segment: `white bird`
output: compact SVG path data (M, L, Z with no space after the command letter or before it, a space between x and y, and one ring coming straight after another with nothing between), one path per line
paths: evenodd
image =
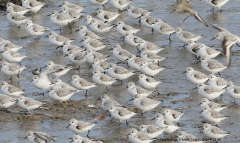
M188 40L187 46L187 50L192 54L196 56L198 58L199 55L198 52L200 46L206 46L204 44L200 43L196 43L196 42L192 40Z
M76 51L70 50L68 54L65 56L68 56L68 60L75 65L79 65L78 70L80 70L80 66L84 63L86 62L86 53L82 51Z
M135 70L136 70L140 71L140 67L143 61L143 59L139 57L137 57L133 54L130 54L128 57L128 66L134 69Z
M183 71L183 74L186 73L187 79L195 84L199 84L204 83L208 80L208 76L203 73L193 69L192 67L188 67L184 73Z
M132 35L134 34L128 33L123 37L124 42L129 45L132 46L136 47L140 44L139 43L142 39L139 37Z
M57 72L52 73L52 75L56 76L54 77L59 77L65 74L71 70L73 68L70 66L65 66L58 64L53 63L55 62L49 61L48 61L46 66L44 67L47 67L48 71L49 70L55 69L53 70L60 70Z
M3 108L7 110L9 107L13 105L17 102L17 98L11 97L4 94L0 94L0 108Z
M146 76L145 74L139 74L138 79L139 77L139 85L143 87L143 88L152 89L156 89L157 85L159 85L161 82L157 80L154 79L154 78Z
M151 28L152 30L152 34L154 30L155 18L148 15L148 12L143 12L141 15L140 22L141 20L141 25L148 27L146 28Z
M190 134L186 133L182 131L178 132L178 139L177 137L178 143L202 143L201 139L197 138L194 136Z
M104 55L98 52L95 52L91 50L87 50L86 59L86 61L90 64L92 64L96 58L97 59L100 61L104 61L108 59L110 57L108 55Z
M216 8L220 8L219 9L221 12L221 7L226 4L229 0L205 0L205 2L210 6L214 8L210 11L213 11L215 7Z
M202 37L201 35L196 35L192 33L187 31L183 31L181 28L177 28L176 30L176 34L178 38L182 43L187 44L189 40L196 41Z
M135 34L141 30L134 28L129 25L126 24L122 21L118 21L117 24L117 28L116 28L118 33L119 33L124 36L127 34Z
M39 11L44 5L44 3L36 1L37 0L21 0L22 2L22 6L26 8L31 9L29 10L35 13Z
M171 35L175 33L175 29L166 23L162 21L159 19L155 19L154 24L154 28L153 26L154 31L155 31L161 34L162 35L169 35L169 41L171 41Z
M28 56L22 55L19 53L15 51L12 51L9 47L5 47L3 50L2 56L5 61L12 63L20 63L23 59L27 57Z
M117 9L122 10L126 7L127 7L128 4L131 3L132 0L111 0L109 1L111 5L111 6Z
M144 133L138 132L135 128L131 128L129 131L128 138L129 136L129 141L132 143L150 143L155 139L153 139Z
M113 105L111 105L108 110L111 114L111 117L116 118L114 119L120 120L120 124L118 125L121 125L121 122L124 120L126 120L127 125L128 124L127 120L128 120L137 113L132 112L125 108L121 107L116 107Z
M1 70L3 74L11 76L11 80L12 80L12 76L17 76L19 78L20 73L26 68L26 66L22 66L6 62L2 62L1 69Z
M144 60L148 62L157 63L158 63L159 66L160 64L161 61L166 59L166 57L162 57L157 55L156 54L149 51L145 48L143 48L141 54L141 58Z
M25 94L25 92L12 85L8 84L6 81L2 81L1 84L1 89L2 93L7 95L10 96L19 96L23 94L24 92Z
M149 98L143 97L137 94L132 97L134 98L130 100L133 100L133 103L135 107L141 110L142 110L142 114L143 116L144 112L152 110L157 107L160 103L163 103L160 101L156 101Z
M101 34L109 32L114 25L110 25L101 21L102 22L97 21L96 19L92 19L89 25L90 28L93 32Z
M116 101L112 99L110 99L110 97L106 94L104 94L101 96L102 97L97 100L102 100L102 106L105 111L108 111L110 107L111 106L120 107L124 107Z
M51 16L50 19L52 23L58 26L60 26L60 32L61 30L61 26L64 26L69 24L74 20L76 19L68 15L60 14L55 10L53 10L51 14L50 14L47 16Z
M141 14L144 12L146 12L147 15L149 15L153 12L152 11L148 11L138 7L134 7L133 5L129 5L127 9L128 15L130 18L135 19L139 19L140 21Z
M40 107L43 103L39 101L37 101L33 99L26 97L22 96L18 96L17 102L18 106L20 106L22 108L28 110L26 111L33 110Z
M103 73L106 72L109 66L109 63L104 61L100 61L99 59L95 58L92 64L92 68L95 69L96 69Z
M204 70L209 72L213 74L216 73L221 74L218 72L220 72L227 68L227 67L217 61L218 60L213 59L209 59L205 57L202 57L201 60L201 65Z
M88 36L92 39L99 39L97 40L103 39L103 38L97 35L93 32L87 29L87 27L83 25L81 25L80 24L79 29L76 30L76 32L79 31L79 34L82 40L85 36Z
M209 78L208 83L210 86L217 87L221 89L225 88L228 84L228 82L224 79L220 77L217 77L213 74L211 74L207 77Z
M95 83L91 83L87 81L86 80L81 78L77 75L73 75L72 77L71 84L76 88L80 90L86 90L85 96L87 96L88 89L95 87L96 87L96 84Z
M113 48L113 55L117 60L122 62L128 59L128 58L131 53L128 51L124 49L123 50L119 44L115 44Z
M98 70L94 69L92 73L93 73L93 77L92 77L94 82L99 85L101 85L106 86L106 89L108 90L107 86L108 86L112 85L116 80L116 79L109 76L105 74L103 74Z
M77 92L81 90L78 90L72 86L68 84L63 82L61 79L57 78L55 78L53 82L54 83L54 87L58 88L59 89L63 89L73 91L77 91Z
M101 20L105 22L103 23L107 23L111 22L117 18L120 14L117 13L119 12L114 12L106 11L102 9L99 9L97 12L97 17Z
M228 118L228 116L226 116L222 115L213 109L212 110L209 106L205 106L201 112L202 112L202 115L207 121L212 122L217 124L218 123L222 121L223 120Z
M100 23L104 22L103 21L99 19L95 18L94 19L91 15L87 15L85 20L84 21L85 25L89 26L92 30L92 28L88 25L90 25L92 20L94 20L94 22L95 24Z
M163 50L165 48L162 48L150 42L144 40L140 40L138 44L137 48L140 52L143 51L144 48L148 50L148 51L156 54Z
M140 132L144 133L151 138L155 138L162 134L166 128L167 127L160 127L153 125L148 125L142 124L141 126L140 124L139 130L140 128Z
M95 51L99 51L105 48L106 48L106 44L105 44L102 42L96 39L90 39L92 38L88 36L84 36L86 37L83 37L82 43L83 41L83 46L87 49Z
M31 18L29 18L17 13L13 13L15 12L13 10L9 10L8 12L7 10L7 19L12 23L19 26L20 29L20 25L25 23Z
M63 50L63 54L67 55L68 53L69 55L69 51L80 52L87 50L82 48L81 48L75 45L71 45L70 42L71 41L65 41L64 40L63 45L57 47L56 49L61 48L62 46Z
M221 138L220 139L225 137L226 136L230 134L229 132L224 131L217 127L213 126L209 125L211 124L205 123L203 126L203 132L207 137L217 139Z
M221 52L210 47L206 46L203 44L199 44L198 48L199 48L197 52L200 57L205 57L211 59L212 59L219 55Z
M133 82L129 82L127 88L128 86L128 93L132 96L136 95L137 94L142 97L146 97L152 93L154 91L149 91L144 89L140 87L135 85Z
M158 66L152 63L146 62L148 61L143 61L140 67L140 69L141 73L146 75L154 77L152 76L154 76L160 72L164 69L165 69L165 68Z
M232 82L228 82L227 91L227 93L230 97L234 99L234 103L236 103L236 99L239 99L240 97L240 86L235 86Z
M56 88L55 86L51 86L49 90L49 96L51 99L59 101L61 104L61 102L69 100L72 96L74 94L79 90L73 90L65 88Z
M98 124L93 123L89 123L84 121L73 119L72 118L69 122L69 126L68 124L67 128L69 127L74 133L79 134L85 133L88 132L87 136L89 139L89 133L92 128Z
M41 26L42 25L35 24L31 22L33 21L29 20L28 20L25 26L25 29L28 34L32 36L39 36L44 34L45 32L51 30L49 28Z
M74 41L63 36L57 34L53 31L51 31L51 33L50 31L48 35L49 39L49 42L54 45L59 46L64 45L62 44L66 41L72 42Z
M200 104L202 109L206 106L207 106L212 109L218 112L219 112L224 109L227 108L225 105L222 105L209 100L207 98L203 98Z
M99 6L103 5L103 7L105 7L104 4L109 0L87 0L93 5Z
M178 111L166 108L165 110L164 108L163 115L165 118L166 119L170 120L172 122L177 122L177 124L179 120L184 113L181 111L182 112L178 112Z
M210 100L214 99L218 97L223 94L226 90L227 89L221 89L217 87L213 87L208 85L202 84L198 84L197 86L198 90L198 94L205 98L209 99Z
M79 12L80 12L85 8L87 8L85 6L81 6L71 3L70 3L67 1L63 1L62 5L58 6L59 7L63 6L67 6L67 7L75 10Z
M86 13L81 13L76 10L66 7L68 6L63 6L62 8L62 12L63 14L71 17L75 19L75 20L80 18L81 16L85 14Z
M13 2L8 2L6 6L7 7L7 11L12 10L16 13L19 14L23 15L31 10L27 8L24 8L24 7L11 3Z
M155 125L161 127L165 127L164 133L165 132L170 134L174 132L178 129L180 128L180 127L176 125L169 120L168 119L164 119L163 115L159 113L158 113L154 116L156 117L152 120L156 120L155 123Z
M55 143L55 141L56 137L54 137L50 136L45 133L41 132L37 132L29 131L28 130L27 135L23 140L28 139L29 142L34 143L45 143L43 142L50 143Z

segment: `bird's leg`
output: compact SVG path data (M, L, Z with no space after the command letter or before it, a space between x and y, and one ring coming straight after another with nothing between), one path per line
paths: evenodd
M171 43L171 35L173 34L170 34L169 36L169 40Z
M119 124L120 127L121 123L121 121Z
M107 85L106 87L107 91L108 91Z
M86 89L85 97L87 98L87 93L88 89Z
M121 86L122 84L122 79L121 81Z
M9 80L13 81L12 80L12 75L11 78Z
M126 119L126 125L130 124L128 123Z
M152 35L154 32L154 28L152 28Z
M89 134L90 130L88 130L87 138L88 137L90 140Z
M18 78L20 78L19 75L20 73L20 69L17 75Z
M183 22L188 18L190 17L188 15L183 21Z
M220 72L217 73L221 76Z
M158 94L159 96L160 94L157 89L157 87L155 88Z

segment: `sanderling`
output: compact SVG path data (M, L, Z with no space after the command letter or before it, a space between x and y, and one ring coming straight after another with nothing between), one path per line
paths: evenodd
M17 99L18 98L11 97L4 94L0 94L0 108L3 108L7 110L8 108L16 103Z
M234 101L235 103L237 98L238 100L240 97L240 86L237 86L233 85L233 83L232 82L228 82L227 91L228 95L235 100Z
M1 70L3 74L11 76L11 80L12 80L12 76L18 76L18 79L20 74L26 67L27 66L22 66L6 62L2 62L1 69Z
M182 112L178 112L178 111L166 108L165 108L163 112L163 116L166 117L164 118L170 120L172 122L177 122L177 124L180 118L184 113L181 111Z
M152 63L148 63L147 61L143 61L140 67L140 71L141 73L146 75L154 77L152 76L154 76L164 69L165 69L165 68L158 66Z
M116 80L116 79L109 76L105 74L102 74L99 70L95 69L92 73L93 73L93 77L92 77L94 82L99 85L103 85L106 86L107 91L108 90L107 86L109 86L113 84Z
M25 26L25 29L28 34L32 36L39 36L44 34L45 32L51 30L49 28L41 26L42 25L35 24L31 22L33 21L29 20L28 20Z
M109 32L114 25L110 25L101 21L101 22L96 21L98 20L92 19L89 25L89 26L93 32L103 34L101 33L105 33Z
M120 66L115 65L117 64L111 63L109 65L109 70L108 68L107 72L111 77L121 80L121 84L122 84L122 80L126 79L135 74L133 71L129 70L126 69Z
M11 49L11 51L17 51L23 48L24 47L20 46L14 44L10 42L1 42L0 45L0 52L3 52L6 47L7 49L7 47Z
M209 78L208 83L210 86L218 87L222 89L226 87L228 84L228 82L222 78L221 77L217 77L213 74L211 74L207 77Z
M85 96L87 96L87 93L88 89L95 87L96 87L96 84L95 83L91 83L87 81L86 80L81 78L77 75L73 75L72 77L71 84L76 88L80 90L86 90Z
M31 81L33 81L34 88L35 87L39 89L43 90L43 97L44 95L44 91L49 89L52 85L53 83L50 77L49 78L49 74L51 74L60 70L52 69L50 70L46 70L42 72L37 75L34 75Z
M143 97L140 95L137 94L132 97L134 98L130 100L133 100L133 103L135 107L141 110L142 110L142 114L143 116L144 112L151 110L152 110L157 107L160 103L163 103L160 101L156 101L149 98Z
M209 0L205 0L205 1L209 6L213 7L213 9L209 11L213 11L215 7L216 8L220 8L219 9L221 12L221 7L226 4L229 0L213 0L215 1Z
M138 7L134 7L133 5L129 5L127 9L128 13L128 16L133 19L137 19L141 20L138 18L142 16L140 15L144 12L146 12L147 15L149 15L153 12L152 11L148 11Z
M181 131L179 132L178 133L178 137L177 135L178 139L177 137L178 143L202 143L202 140L197 138L194 136L190 134L186 133L182 131Z
M31 10L29 9L27 9L21 6L14 4L10 2L8 2L6 6L7 7L7 11L11 10L10 9L14 11L15 13L23 15Z
M175 33L175 29L166 23L162 21L159 19L155 19L154 24L154 28L153 26L154 31L155 31L163 35L169 35L169 39L171 42L171 35Z
M199 48L197 52L200 57L205 57L210 59L214 58L220 54L221 52L210 47L203 45L205 44L201 44L200 43Z
M132 143L150 143L155 139L153 139L144 133L138 132L135 128L131 128L129 131L128 138L129 136L129 141Z
M140 40L137 47L138 50L141 51L144 49L142 48L146 48L148 51L156 54L163 50L164 48L159 47L156 45L150 42L144 40Z
M91 37L87 36L85 36L82 41L83 42L83 46L87 49L90 49L94 51L99 51L105 48L107 46L105 44L100 41L96 39L91 39Z
M106 94L104 94L101 96L102 97L97 100L102 100L102 106L105 111L108 111L111 105L112 107L112 105L116 107L121 107L123 106L116 101L112 99L110 99L110 97Z
M102 20L95 18L94 19L91 15L87 15L85 20L84 21L85 25L90 25L92 20L96 20L94 22L95 24L103 22Z
M146 97L152 93L154 91L149 91L144 89L140 87L135 85L133 82L129 82L127 88L128 86L128 93L132 96L136 95L137 94L142 97Z
M119 12L113 12L107 11L100 9L97 11L97 17L101 20L105 22L103 23L107 23L111 22L117 18L120 14L117 13Z
M151 138L155 138L162 134L166 128L167 127L161 127L153 125L148 125L142 124L141 126L140 124L139 130L140 128L140 132L144 133Z
M103 5L103 7L105 7L104 4L109 0L89 0L89 2L93 5L99 6Z
M130 34L135 34L141 30L134 28L129 25L126 24L122 21L118 21L117 24L117 32L124 36L129 33Z
M200 104L202 109L206 106L207 106L216 111L219 112L224 109L227 108L225 105L222 105L209 100L207 98L203 98L201 103Z
M79 18L84 14L86 13L81 13L73 9L66 7L68 6L63 6L62 9L62 13L65 15L67 15L75 19L75 20Z
M1 89L2 93L10 96L19 96L25 92L21 90L14 86L7 83L6 81L2 81L1 84Z
M162 57L157 55L156 54L149 51L145 48L143 48L141 54L141 58L146 61L156 63L158 63L159 66L159 62L166 59L166 57Z
M119 44L115 44L113 48L113 56L119 61L123 61L127 60L129 56L131 53L128 51L124 49L123 50Z
M212 110L209 106L205 106L205 108L204 106L201 112L202 112L202 115L207 121L212 122L217 124L218 123L225 119L226 119L230 116L226 116L222 115L213 109Z
M92 68L95 69L96 69L103 73L106 72L109 66L109 63L104 61L100 61L99 59L94 59L94 62L92 64Z
M176 34L179 40L185 44L187 44L189 40L196 41L202 37L201 35L196 35L192 33L187 31L183 31L181 28L177 28L176 30Z
M212 40L216 39L220 41L221 43L222 41L222 47L224 54L227 66L230 66L231 63L232 49L235 44L240 42L240 38L234 34L233 34L225 29L221 28L222 27L212 26L214 28L218 30L219 31Z
M127 125L128 124L127 120L129 119L137 113L132 112L125 108L121 107L116 107L113 105L111 105L108 110L111 114L111 118L112 117L116 119L120 120L120 124L118 125L121 125L121 122L124 120L126 120Z
M193 10L191 3L187 0L181 0L181 3L175 7L175 8L171 13L175 11L179 13L179 14L186 15L188 16L182 21L184 21L190 16L194 17L194 18L203 24L208 27L208 25L206 23L200 16L197 12Z
M165 127L164 133L165 132L171 134L171 133L176 131L176 130L180 128L180 127L171 122L170 120L164 119L163 115L159 113L158 112L155 116L155 118L151 120L156 120L155 123L155 125L161 127Z
M79 134L85 133L88 132L87 136L89 139L89 133L92 128L96 125L98 124L93 123L89 123L84 121L73 119L72 118L69 122L69 126L68 124L67 128L69 127L74 133Z
M126 7L127 7L128 4L131 3L132 0L111 0L109 1L111 5L111 6L117 9L122 10Z
M129 33L127 33L123 38L124 42L129 45L132 46L136 47L140 44L139 43L142 39L141 38Z
M211 124L205 123L203 126L203 133L207 136L211 138L220 139L218 138L223 138L231 133L224 131L217 127L213 126L209 125Z
M59 46L63 45L63 42L67 41L71 42L74 40L71 40L63 36L57 34L53 31L49 32L49 34L47 35L49 38L50 43L52 43L54 45Z
M82 48L81 48L75 45L71 45L69 41L65 41L64 40L63 45L57 47L57 49L61 47L63 48L63 54L67 55L68 53L69 55L69 51L79 52L87 50Z
M18 96L17 102L18 106L20 106L22 108L28 110L26 111L33 110L40 107L43 103L39 101L37 101L33 99L26 97L22 96Z
M15 51L12 51L9 47L5 47L3 50L2 56L5 61L12 63L20 63L23 59L27 57L28 56L22 55L19 53Z
M46 16L50 16L51 15L50 19L52 22L53 23L58 26L60 26L60 32L61 30L61 26L64 26L71 23L74 19L75 20L76 19L68 15L60 14L55 10L53 10L51 14L50 14Z
M66 6L67 6L67 7L75 10L79 12L80 12L85 8L87 8L85 6L81 6L71 3L70 3L67 1L63 1L63 4L57 7Z
M22 6L28 9L31 9L29 10L35 13L41 9L44 5L44 3L36 1L37 0L21 0L22 2Z
M82 64L86 62L86 56L85 58L86 54L85 52L78 51L74 51L72 50L70 51L69 52L66 56L68 56L68 60L74 64L75 65L79 65L78 70L80 70L81 63Z
M76 90L72 90L65 88L56 88L55 86L51 86L49 89L49 97L53 99L54 100L56 100L60 102L61 104L61 102L69 100L72 96L74 94L78 91Z
M64 89L72 91L77 91L78 93L77 89L70 85L66 83L62 82L62 80L58 78L55 78L53 82L54 82L54 86L59 89Z
M136 70L140 71L140 67L143 60L142 58L138 57L137 58L134 54L130 54L128 57L128 66Z
M198 84L197 89L198 87L198 94L205 98L209 99L210 100L214 99L218 97L223 94L226 90L224 89L220 89L220 88L207 85L206 85L202 83L203 84Z
M95 52L91 50L87 50L86 59L86 61L90 64L92 64L96 58L97 59L100 61L104 61L110 57L108 55L104 55L98 52Z
M199 56L198 53L199 47L204 45L201 44L203 43L196 43L196 42L192 40L188 40L188 43L185 45L187 45L187 49L189 52L197 57Z
M29 142L34 143L44 143L42 142L54 143L56 138L57 137L54 137L50 136L45 133L41 132L37 132L29 131L28 130L27 135L23 140L28 139Z
M7 19L12 23L19 26L20 29L20 25L25 23L31 18L29 18L17 13L13 13L15 12L13 10L9 10L8 12L7 10Z
M217 61L218 60L213 59L209 59L205 57L202 57L201 60L201 65L204 70L214 74L215 73L221 74L218 72L220 72L225 69L228 68Z
M155 18L150 16L148 16L148 12L143 12L141 15L141 16L140 20L142 25L152 29L152 34L154 30L154 28Z
M139 77L139 85L143 87L144 88L152 89L156 89L157 85L159 85L161 82L157 80L154 79L154 78L146 76L145 74L139 74L138 79Z
M208 80L208 76L203 73L193 69L192 67L188 67L184 73L183 71L183 74L186 73L187 79L195 84L199 84L204 83Z
M99 39L97 40L103 39L103 38L97 35L93 32L87 29L87 27L83 25L79 26L79 29L76 30L76 32L79 31L79 34L82 39L86 36L88 36L92 39Z
M10 40L6 40L1 37L0 38L0 43L11 43L11 41Z
M54 69L59 70L59 72L55 72L51 74L55 76L55 77L59 77L65 74L73 68L71 66L67 67L69 66L65 66L58 64L56 64L51 61L48 61L46 66L44 67L47 67L48 70Z
M72 139L73 140L69 142L72 143L104 143L100 141L92 141L91 139L79 136L80 135L74 135Z

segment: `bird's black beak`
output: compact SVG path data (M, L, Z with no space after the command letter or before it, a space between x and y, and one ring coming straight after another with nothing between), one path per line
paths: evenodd
M77 32L80 30L78 29L76 30L74 31Z
M203 110L199 112L200 113L204 112L203 111Z
M199 87L196 87L191 90L194 90L198 88Z
M48 67L47 66L47 65L43 67L44 68Z
M67 129L70 125L70 124L66 127Z
M59 7L63 6L61 5L57 6Z
M46 17L50 16L52 14L48 14Z
M49 37L49 35L46 35L45 38Z
M29 82L30 84L33 80L33 79Z
M174 11L175 13L175 9L170 13L171 15Z
M101 98L100 98L96 100L101 100Z
M127 86L124 88L127 89L129 87Z
M186 73L186 72L185 70L182 74Z
M128 101L134 100L134 98L133 98Z
M155 120L155 118L151 119L154 120Z
M68 54L64 56L65 57L69 56L68 55Z
M27 139L27 135L24 139L23 137L23 140Z
M215 37L210 40L211 41L215 39L215 38Z

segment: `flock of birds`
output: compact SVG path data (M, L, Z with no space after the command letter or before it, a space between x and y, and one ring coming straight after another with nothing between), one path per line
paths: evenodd
M48 61L45 67L48 69L44 71L40 67L32 71L33 76L32 80L34 87L43 91L43 96L48 89L49 98L62 102L66 102L76 93L82 90L86 90L86 96L89 89L98 86L106 87L106 90L117 81L122 81L141 72L138 76L140 86L136 86L134 82L129 82L127 88L128 93L132 96L133 103L136 108L142 111L142 117L147 112L154 109L160 105L163 101L158 101L148 98L149 95L155 92L159 94L157 87L161 82L152 78L165 68L160 66L160 62L167 58L156 55L165 49L134 35L141 30L126 24L122 21L111 23L122 13L116 12L112 12L102 9L97 9L96 18L89 15L85 16L84 25L80 25L77 31L82 39L83 48L71 44L73 40L57 34L48 28L32 22L29 17L23 15L28 12L37 13L45 4L34 0L22 0L22 6L16 5L10 2L7 3L7 19L12 23L19 26L25 23L25 30L31 36L40 36L49 31L47 35L50 43L62 49L65 56L74 66L65 66ZM189 67L185 71L187 79L197 85L198 90L198 94L204 97L201 102L202 114L208 123L203 124L203 132L208 138L219 139L231 134L209 123L213 123L217 124L228 117L218 113L227 107L212 101L224 93L227 92L234 100L240 98L240 86L233 85L233 83L215 75L220 72L229 67L231 62L231 55L233 46L239 42L239 37L224 29L215 25L212 27L219 31L214 38L222 42L222 46L226 62L226 66L213 59L221 53L221 52L196 41L203 36L197 35L179 28L174 28L158 18L149 16L152 11L148 11L141 8L130 5L131 0L109 0L110 6L122 12L126 10L129 17L136 20L143 26L149 28L156 33L169 36L169 41L171 41L171 35L175 34L191 54L192 53L201 63L202 69L211 74L207 75ZM155 125L147 125L143 124L138 127L129 129L128 137L130 142L135 143L149 143L153 141L164 132L168 134L172 134L180 128L178 122L181 117L185 113L170 109L163 109L163 114L159 113L155 115ZM21 65L21 61L27 57L17 52L24 47L13 44L11 41L0 38L0 50L3 61L1 67L1 71L4 75L13 76L19 77L21 73L27 67ZM6 110L16 103L20 107L29 111L40 107L44 104L39 101L23 96L24 91L12 85L5 81L1 82L0 107ZM59 14L55 9L49 14L51 22L60 27L67 26L71 29L74 22L86 14L82 12L86 7L63 1L62 6L62 10ZM101 96L103 110L110 112L111 117L120 121L120 125L122 121L127 121L137 114L129 110L116 101L110 98L106 93ZM103 42L105 39L98 35L106 34L116 26L116 31L124 37L120 39L129 46L136 47L140 56L129 52L116 43L112 48L110 55L103 55L100 51L109 46ZM76 135L72 138L72 142L77 143L99 143L102 141L93 141L88 137L90 130L98 124L72 119L69 122L68 128L76 134L80 134L88 132L87 138ZM93 84L77 75L73 75L71 81L72 85L62 82L60 77L74 69L80 70L82 65L87 63L91 66ZM193 8L191 4L188 0L181 0L173 12L193 17L207 27L207 24ZM55 142L55 138L48 135L46 133L29 131L26 137L30 143L48 143ZM178 131L178 142L202 142L202 140L182 131ZM220 8L230 0L205 0L207 4L215 8ZM89 0L90 4L106 8L108 0ZM115 58L119 63L109 63L105 61L111 57ZM127 64L130 69L127 69L118 64ZM56 77L52 80L49 75ZM209 85L204 85L207 81Z

